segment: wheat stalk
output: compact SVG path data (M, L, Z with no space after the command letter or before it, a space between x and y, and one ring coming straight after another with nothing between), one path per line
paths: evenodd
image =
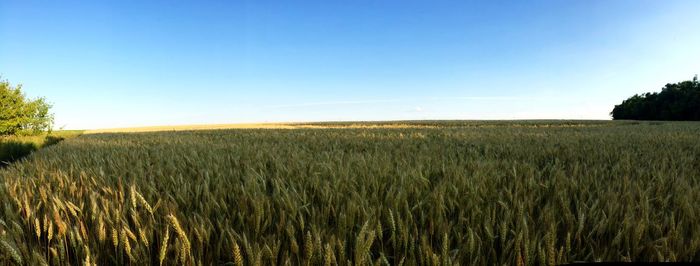
M22 265L22 258L17 250L16 250L4 239L0 239L0 247L4 253L12 259L16 264L21 265Z
M163 238L161 242L161 248L159 254L159 265L162 265L166 255L168 246L169 236L169 226L166 226L166 229Z
M180 225L178 220L177 219L173 214L169 214L167 217L169 221L171 226L173 227L175 231L178 236L178 239L183 243L180 253L181 251L181 257L183 264L186 260L187 255L188 256L191 249L190 243L185 232Z
M131 250L132 252L128 234L126 230L122 230L121 233L121 242L124 250L130 260L133 261L133 257L131 252Z
M234 264L237 266L243 266L243 257L239 246L235 240L233 240L233 252Z

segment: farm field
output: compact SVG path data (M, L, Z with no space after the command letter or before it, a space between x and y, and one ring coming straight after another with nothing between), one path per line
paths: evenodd
M283 124L270 128L244 128L182 131L85 134L42 149L0 171L0 264L53 265L95 264L100 265L527 265L549 265L579 261L700 261L700 148L700 123L680 122L582 121L408 121L404 122Z

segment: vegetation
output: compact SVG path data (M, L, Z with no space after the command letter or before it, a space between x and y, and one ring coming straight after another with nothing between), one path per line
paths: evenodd
M54 144L63 139L63 137L51 134L53 119L53 115L49 112L51 105L46 102L44 98L29 99L23 94L21 85L12 86L7 80L0 79L0 168L27 155L43 146Z
M646 93L642 95L635 95L615 106L611 114L614 119L639 120L675 120L700 121L700 81L699 83L696 75L692 81L685 81L673 84L667 84L659 93Z
M700 124L683 122L581 122L575 121L465 122L454 121L443 123L424 122L400 126L385 123L366 128L349 124L313 124L319 128L285 129L254 129L82 135L41 151L0 171L0 264L71 265L81 263L103 265L207 265L216 264L239 265L455 265L548 265L576 261L700 261L700 167Z
M0 136L7 135L36 135L46 131L50 131L53 121L53 116L50 112L51 105L46 102L44 98L30 99L25 96L21 91L22 87L21 85L12 86L7 80L0 80Z
M44 134L32 136L8 136L0 137L0 167L3 167L30 154L40 148L58 143L64 139L77 136L81 134L81 131L55 131L50 134Z

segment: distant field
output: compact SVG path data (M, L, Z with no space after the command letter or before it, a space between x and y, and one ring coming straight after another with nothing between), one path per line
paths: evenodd
M0 171L0 263L71 265L87 261L101 265L354 265L534 265L584 261L700 261L700 148L700 123L607 121L394 121L371 123L296 123L226 129L221 125L203 130L207 126L131 129L162 132L112 133L93 131L32 154L26 159Z
M123 133L146 132L169 131L205 130L226 129L240 129L263 128L291 128L293 127L285 124L267 123L262 123L258 124L215 124L193 125L154 126L146 127L119 128L101 129L87 130L84 132L88 134L103 133Z
M431 128L454 127L492 127L497 126L520 127L572 127L612 125L611 121L589 120L532 120L510 121L467 121L459 120L451 121L389 121L367 122L322 122L278 123L218 124L188 125L157 126L143 127L121 128L97 129L83 131L87 134L104 133L124 133L147 132L170 131L207 130L230 129L284 129L325 128Z

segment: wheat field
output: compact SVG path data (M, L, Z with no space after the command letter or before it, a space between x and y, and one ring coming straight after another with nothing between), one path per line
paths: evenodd
M550 265L580 261L700 261L700 124L677 122L545 121L428 121L397 123L333 123L299 124L289 128L249 128L160 132L86 134L43 149L0 171L0 263L13 265L488 265Z

